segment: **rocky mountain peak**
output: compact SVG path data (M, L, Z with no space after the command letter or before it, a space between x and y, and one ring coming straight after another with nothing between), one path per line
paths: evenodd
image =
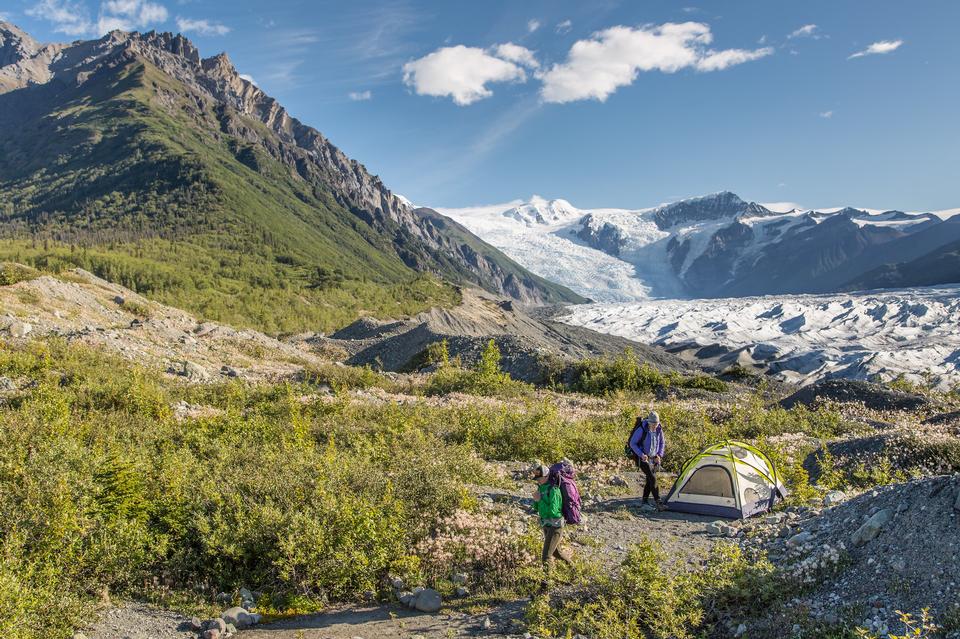
M0 21L0 67L15 64L35 55L43 46L12 23Z
M741 217L749 217L773 215L773 212L756 203L745 201L735 194L729 191L724 191L717 193L683 200L659 207L654 213L653 217L659 229L665 229L685 223L728 219L732 220Z

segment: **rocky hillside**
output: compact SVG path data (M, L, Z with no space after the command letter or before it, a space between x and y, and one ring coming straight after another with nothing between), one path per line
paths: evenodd
M2 22L0 29L0 232L8 238L30 240L14 249L21 259L37 263L65 261L108 277L121 273L125 284L194 310L229 319L247 312L247 324L274 329L244 309L265 295L278 295L307 315L320 313L314 306L335 303L333 289L357 297L357 288L405 283L424 273L456 283L470 283L527 303L583 301L582 297L533 275L461 227L431 211L416 211L391 193L382 182L317 131L292 117L277 101L240 76L225 54L203 59L189 39L168 33L111 33L100 39L44 47L13 26ZM246 295L249 302L225 310L222 295ZM296 328L296 323L284 320L279 328ZM381 292L368 295L371 300L384 299ZM190 258L175 254L184 246ZM406 302L418 295L404 292Z

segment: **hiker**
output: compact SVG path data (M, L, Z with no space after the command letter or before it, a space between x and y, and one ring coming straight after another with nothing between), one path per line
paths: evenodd
M539 465L533 469L533 479L538 484L534 490L534 505L537 512L544 537L541 560L549 577L555 558L570 564L570 555L560 547L565 517L563 511L563 497L559 482L551 481L551 469L544 465Z
M665 440L659 414L652 410L647 418L638 417L630 437L628 445L630 456L634 458L638 468L645 475L645 482L643 494L643 504L649 505L649 499L652 493L657 510L663 510L664 506L661 501L655 473L660 470L665 449Z

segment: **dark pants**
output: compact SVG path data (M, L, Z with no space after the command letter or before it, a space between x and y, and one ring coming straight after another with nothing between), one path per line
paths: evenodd
M570 560L568 553L561 549L560 545L562 538L562 527L544 526L543 528L544 540L541 559L545 567L551 567L555 558L563 561L569 564Z
M638 469L644 473L645 477L645 482L643 494L643 501L647 502L651 494L652 494L656 502L660 503L660 496L657 484L657 479L649 462L638 459Z

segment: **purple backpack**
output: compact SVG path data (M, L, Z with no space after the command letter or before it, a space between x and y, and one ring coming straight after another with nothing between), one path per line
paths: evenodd
M575 470L570 462L561 462L549 467L549 481L560 488L562 497L562 512L565 522L573 525L581 523L581 509L582 505L579 491L575 482Z

